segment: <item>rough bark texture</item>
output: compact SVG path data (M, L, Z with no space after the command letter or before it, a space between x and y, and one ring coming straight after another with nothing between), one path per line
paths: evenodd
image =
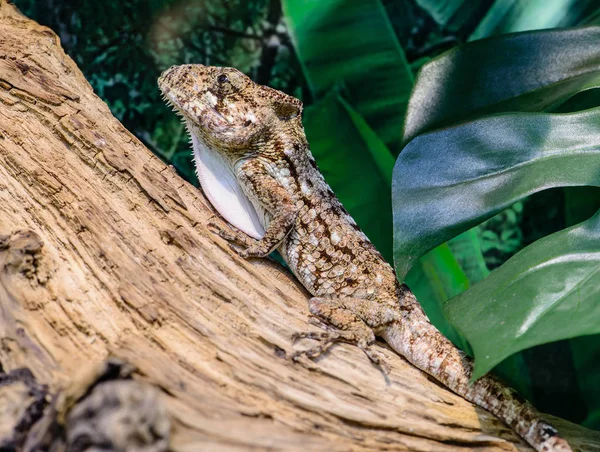
M285 357L294 349L289 336L307 329L306 293L283 268L266 260L245 261L230 253L226 243L209 232L205 225L213 213L202 194L156 158L112 116L108 108L94 93L53 32L21 16L12 6L0 0L0 291L0 364L14 376L0 382L0 435L15 434L15 426L6 429L4 419L21 420L21 430L30 428L26 418L39 418L39 410L56 408L59 426L66 416L76 420L78 405L106 399L90 391L89 375L105 375L107 357L115 356L137 368L130 382L140 382L143 401L157 393L171 423L171 448L175 450L344 450L493 451L530 450L496 418L449 392L381 344L380 348L392 370L387 381L358 349L341 344L317 362L292 363ZM577 451L600 450L600 434L558 419L551 419ZM63 399L44 399L45 384L49 394L63 393ZM110 393L121 392L121 380ZM164 428L158 417L153 429ZM92 367L86 377L75 376Z

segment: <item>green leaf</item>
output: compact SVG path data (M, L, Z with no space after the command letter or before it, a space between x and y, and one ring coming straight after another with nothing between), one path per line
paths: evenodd
M282 4L285 18L308 84L318 98L342 81L348 90L348 101L367 122L388 147L397 154L401 140L400 130L413 82L412 73L380 0L327 0L283 0Z
M479 281L486 277L489 273L482 252L481 245L481 241L479 237L479 229L475 227L459 235L448 241L448 245L454 256L470 282L474 283Z
M475 355L474 379L479 378L507 357L518 351L541 344L579 336L600 333L600 305L597 301L600 295L600 211L595 216L585 222L541 239L515 255L486 279L446 303L445 311L449 319L469 340Z
M456 33L471 23L487 8L487 1L483 0L416 0L417 4L428 12L437 23L444 28Z
M496 0L469 39L473 40L499 34L549 28L574 26L581 23L598 9L597 1L589 0Z
M492 116L416 137L403 151L394 168L392 197L394 216L394 253L396 269L401 280L417 259L428 251L481 222L528 195L551 187L589 185L598 187L600 179L600 108L573 114L524 113Z
M306 109L304 115L304 125L311 150L324 177L343 204L365 233L386 259L390 259L392 251L392 228L390 180L394 162L390 152L364 120L339 94L332 92L320 101Z
M556 107L577 92L600 86L600 48L597 44L600 39L600 27L589 27L580 29L533 32L508 35L477 41L452 49L423 66L417 78L409 104L404 129L404 142L406 143L416 136L437 127L446 126L475 116L506 111L540 111Z
M387 187L391 187L393 169L395 162L393 157L386 146L360 115L342 97L338 95L337 99L340 104L345 110L361 137L381 178L386 182ZM342 155L340 158L344 158Z

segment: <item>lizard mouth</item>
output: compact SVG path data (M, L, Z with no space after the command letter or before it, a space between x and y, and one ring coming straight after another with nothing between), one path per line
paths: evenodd
M162 98L166 105L170 107L175 114L189 127L189 125L197 122L197 120L188 114L185 107L181 105L176 95L172 93L172 92L168 86L160 86L159 84L162 94ZM210 114L218 117L222 123L228 124L227 119L215 109L209 106L205 105L200 114L200 118L204 117L208 114Z
M199 122L198 119L202 119L206 120L209 115L214 119L218 120L218 126L229 129L233 131L244 128L241 126L233 125L230 120L214 107L199 99L196 100L203 105L199 114L193 114L179 101L178 97L171 89L168 85L161 83L162 77L159 81L159 87L161 91L163 100L183 121L193 123Z
M198 92L198 88L194 85L194 92L180 89L177 84L177 65L164 71L160 76L158 80L158 86L161 92L163 101L179 116L184 120L196 125L210 125L210 127L229 131L233 133L244 128L247 124L235 124L233 119L229 118L215 107L216 106L206 100L205 96L213 93L211 92Z

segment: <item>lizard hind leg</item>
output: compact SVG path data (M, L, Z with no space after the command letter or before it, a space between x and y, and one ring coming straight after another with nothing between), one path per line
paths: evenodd
M361 314L362 308L372 309L373 301L353 298L335 297L314 297L309 300L309 309L314 318L318 319L318 324L327 330L322 332L313 332L297 333L292 336L294 341L303 338L313 339L319 341L319 345L306 350L296 352L292 355L292 359L297 360L301 355L312 359L316 358L325 352L335 343L342 342L354 345L361 349L373 363L381 369L384 374L388 373L389 369L380 354L370 347L375 341L374 329L379 325L369 325L368 316L364 318Z

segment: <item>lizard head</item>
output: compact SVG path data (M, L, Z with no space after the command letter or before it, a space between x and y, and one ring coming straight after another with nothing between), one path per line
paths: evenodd
M301 116L302 104L299 100L274 89L254 83L250 78L234 68L214 67L197 64L172 66L159 77L158 84L167 101L183 116L191 133L208 146L224 151L234 153L251 148L253 144L260 142L268 131L273 131L291 122L297 122L301 125Z

